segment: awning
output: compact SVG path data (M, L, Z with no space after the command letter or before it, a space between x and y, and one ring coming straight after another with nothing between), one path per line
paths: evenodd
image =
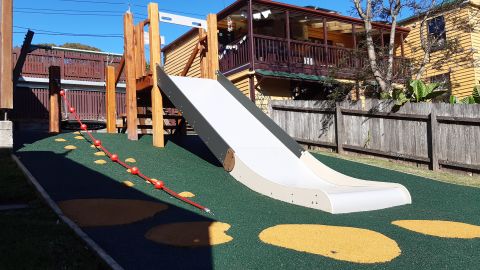
M304 81L325 82L334 82L341 83L341 82L337 80L330 77L314 75L310 75L302 73L293 73L278 71L273 71L261 69L257 69L256 68L255 73L265 77L272 77L286 79Z

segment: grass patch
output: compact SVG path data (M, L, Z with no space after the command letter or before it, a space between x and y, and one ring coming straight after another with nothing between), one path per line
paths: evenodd
M0 211L0 237L1 241L0 250L0 269L107 269L103 262L95 256L81 240L71 230L68 226L61 222L51 209L46 206L36 194L32 187L27 182L23 174L7 152L1 152L0 158L0 204L26 203L30 206L25 209Z
M422 177L446 183L472 187L480 188L480 177L464 175L443 171L433 171L413 165L404 164L379 158L363 156L346 155L342 155L332 152L315 150L314 153L356 162L373 166L392 170Z

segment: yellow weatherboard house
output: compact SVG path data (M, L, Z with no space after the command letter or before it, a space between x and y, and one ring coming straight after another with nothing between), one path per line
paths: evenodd
M421 14L404 19L398 24L411 30L404 42L405 56L418 63L424 60L425 50L421 49L423 36L430 53L430 58L427 63L420 79L430 82L437 82L444 83L444 87L448 89L450 94L460 98L471 95L474 86L480 84L480 16L480 0L445 0L431 11L429 15ZM431 44L427 42L434 40Z

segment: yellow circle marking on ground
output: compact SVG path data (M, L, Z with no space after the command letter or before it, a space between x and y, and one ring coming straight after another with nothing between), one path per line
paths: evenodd
M67 141L63 138L58 138L54 140L57 142L65 142Z
M92 144L90 147L93 148L98 148L96 146Z
M150 229L145 235L146 238L157 243L181 247L193 247L210 246L222 244L229 242L234 239L232 237L226 234L227 230L232 226L228 224L220 222L184 222L182 223L173 223L161 225Z
M186 191L179 193L179 195L186 198L190 198L195 197L195 193L194 195L193 193Z
M128 158L124 160L126 161L124 162L130 163L134 163L137 161L133 158Z
M59 202L60 207L65 214L79 225L84 227L95 226L107 226L128 224L151 217L156 214L167 209L167 205L160 203L138 200L116 199L78 199Z
M331 226L311 224L285 224L275 226L265 229L258 235L261 241L268 244L294 250L323 256L338 260L364 264L389 262L401 254L401 250L395 241L377 232L365 229L349 227Z
M73 145L68 145L64 147L64 149L69 150L73 150L77 149L77 147Z
M480 226L465 223L449 221L435 220L398 220L391 223L395 225L411 231L423 234L428 235L446 238L460 238L465 239L480 238Z
M127 169L126 172L131 173L131 169Z
M84 137L82 136L75 136L74 138L78 140L84 140Z
M134 185L134 183L130 181L126 180L128 181L123 181L123 184L128 187L133 187Z
M95 152L94 155L97 156L105 156L107 155L103 152L99 151L100 152Z
M103 165L107 163L105 160L95 160L94 163L99 165Z
M73 134L80 135L82 133L80 131L77 131L73 132Z

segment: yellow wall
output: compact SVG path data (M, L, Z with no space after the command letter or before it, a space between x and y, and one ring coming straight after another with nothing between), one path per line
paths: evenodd
M250 75L249 70L245 70L238 73L228 76L228 78L245 96L249 97L249 88L250 90L249 77Z
M444 15L445 19L447 40L458 39L460 45L465 51L452 55L449 62L445 64L439 69L433 68L431 63L435 63L435 60L441 59L445 57L445 50L440 50L432 53L430 64L428 64L423 79L426 80L430 77L450 72L450 79L452 86L452 94L458 97L462 97L470 95L475 84L478 83L475 76L480 76L480 72L472 66L473 60L470 51L472 47L480 49L478 38L472 44L472 34L463 30L459 29L460 24L464 24L466 20L470 18L472 14L472 9L469 5L463 7L450 10L442 14L435 14L435 16ZM420 23L412 22L407 25L411 30L405 43L405 53L406 57L414 59L418 61L423 58L423 50L420 49ZM426 28L425 33L427 32Z
M166 73L170 75L180 75L184 68L187 62L190 57L193 50L197 45L198 41L198 35L193 35L182 42L176 45L168 51L164 53L164 65ZM187 75L189 77L200 77L200 59L198 53Z
M476 85L480 85L480 0L475 0L471 2L476 2L475 4L479 6L471 6L469 11L471 17L473 21L472 22L475 26L475 28L471 35L472 42L472 46L475 50L476 48L476 53L474 55L474 61L476 65L475 68L475 83Z
M292 94L290 88L290 82L287 80L266 78L262 80L255 90L255 98L256 98L255 102L257 106L263 111L268 114L268 105L271 100L287 100L292 99ZM255 85L257 85L259 79L255 75Z

